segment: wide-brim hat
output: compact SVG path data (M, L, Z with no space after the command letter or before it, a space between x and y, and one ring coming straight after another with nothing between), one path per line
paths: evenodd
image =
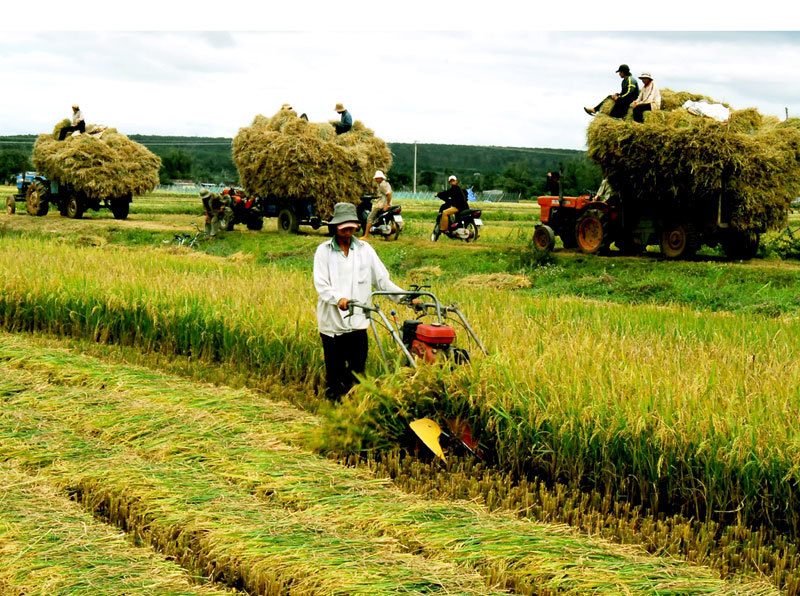
M339 202L334 205L334 210L333 217L329 220L328 225L335 226L346 223L352 223L356 224L356 228L360 223L356 211L355 204L344 202Z
M210 197L212 193L207 189L203 189L199 192L199 196L204 199Z
M377 170L372 178L375 179L379 178L386 179L386 176L384 172L380 170Z
M652 75L648 72L644 72L637 78L641 79L645 79L654 80Z
M337 103L335 107L335 111L340 112L346 111L342 103Z

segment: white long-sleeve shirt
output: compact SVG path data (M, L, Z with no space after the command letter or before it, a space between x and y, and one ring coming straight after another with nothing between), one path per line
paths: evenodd
M653 81L650 84L641 88L639 96L636 101L637 104L651 103L651 111L659 110L661 106L661 94Z
M388 271L379 258L376 252L368 243L352 238L348 256L338 247L335 237L318 246L314 259L313 278L315 287L318 293L317 312L318 328L320 333L331 337L369 327L369 322L360 309L356 308L352 317L345 318L349 312L338 309L338 303L341 298L367 303L373 287L382 291L390 291L403 292L403 289L391 282Z

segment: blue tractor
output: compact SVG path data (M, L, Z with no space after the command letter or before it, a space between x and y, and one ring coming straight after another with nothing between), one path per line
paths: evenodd
M110 208L115 219L126 219L129 213L131 197L127 196L101 200L88 197L85 193L76 190L69 185L62 185L37 172L26 172L16 176L17 194L8 196L6 200L6 208L8 213L12 214L16 212L16 202L25 202L28 214L36 216L43 216L48 213L50 204L56 206L62 216L76 219L80 219L88 208L96 211L103 207Z

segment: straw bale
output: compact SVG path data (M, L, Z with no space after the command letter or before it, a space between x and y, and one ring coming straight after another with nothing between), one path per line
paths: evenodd
M667 91L661 94L667 98L661 111L646 113L643 124L598 115L590 124L587 135L588 155L601 166L612 187L627 200L656 202L665 209L713 208L721 195L727 210L723 216L729 217L734 228L741 230L760 230L777 228L784 223L791 200L800 195L800 127L797 120L781 121L771 116L763 116L755 108L733 111L730 120L725 123L693 115L680 106L686 99L715 101L701 95Z
M233 154L243 185L248 193L263 196L273 195L289 199L315 199L319 215L325 219L331 216L334 204L341 201L357 203L361 195L372 191L374 170L388 170L392 160L388 146L360 121L356 121L348 133L337 135L331 124L310 122L299 118L294 110L282 109L271 117L257 115L250 126L241 128L234 139Z
M87 133L68 137L62 141L57 141L59 131L70 124L68 119L55 125L53 134L41 134L34 145L32 159L37 169L60 184L67 185L93 199L118 198L142 194L151 190L158 184L161 160L142 145L133 141L113 128L105 128L99 136L88 134L94 129L103 129L95 125L87 125Z
M457 285L463 287L476 288L489 288L501 290L516 290L531 287L532 283L528 276L521 274L496 273L490 274L476 274L470 275L460 280Z

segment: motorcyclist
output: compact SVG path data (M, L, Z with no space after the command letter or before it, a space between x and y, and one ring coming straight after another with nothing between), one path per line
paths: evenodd
M435 194L434 196L444 201L444 203L440 208L441 217L440 228L441 232L446 232L449 228L449 216L469 208L465 192L458 184L458 180L455 175L451 175L448 180L450 187L446 190Z

